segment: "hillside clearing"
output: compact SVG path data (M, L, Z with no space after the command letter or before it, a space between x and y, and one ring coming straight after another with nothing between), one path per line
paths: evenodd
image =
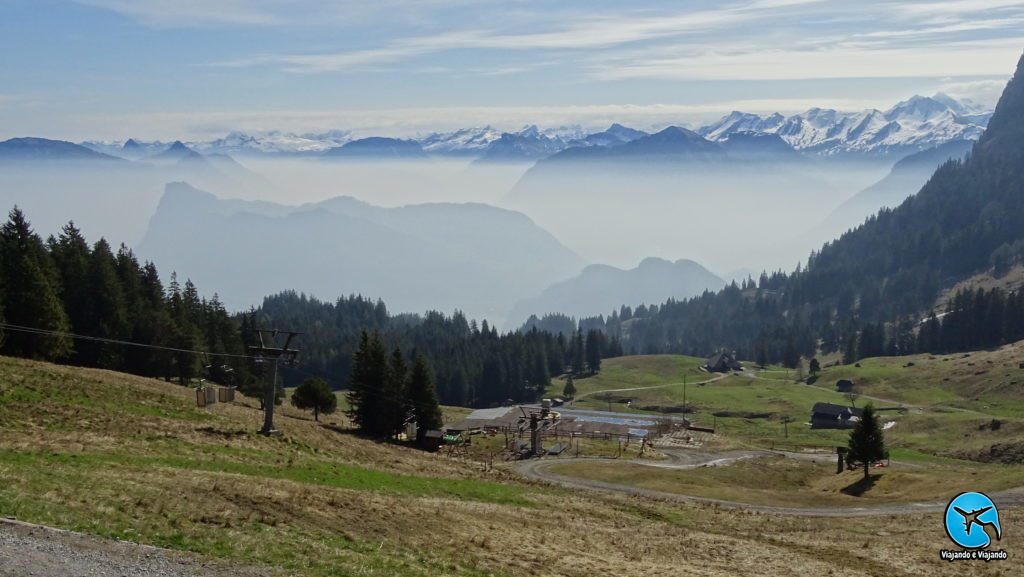
M486 472L480 462L424 453L398 445L368 441L348 432L345 417L335 414L316 424L309 415L283 405L278 421L283 437L267 438L254 434L262 422L253 400L196 409L192 391L172 384L103 371L73 368L0 357L0 514L36 523L192 552L231 563L267 568L285 575L325 576L332 575L560 575L586 577L596 574L675 575L684 564L690 574L707 576L780 574L794 571L851 576L932 574L949 569L937 561L935 551L947 542L940 523L923 514L870 519L792 518L623 495L563 489L524 480L502 463ZM1001 512L1008 527L1024 521L1020 510ZM989 574L983 566L956 567L961 575ZM1003 543L1010 550L1020 540L1008 531Z

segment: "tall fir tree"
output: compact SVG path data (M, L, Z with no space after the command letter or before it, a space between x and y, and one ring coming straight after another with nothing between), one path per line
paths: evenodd
M382 418L383 396L388 369L388 360L386 350L378 332L371 334L365 330L361 332L359 344L354 354L347 398L350 407L348 415L355 425L369 435L380 436L386 425Z
M422 443L428 430L439 429L443 426L442 416L436 392L433 373L424 355L417 354L408 380L408 401L411 408L412 415L417 424L417 442Z
M573 338L572 345L571 368L574 375L583 375L585 371L586 362L584 338L581 330L578 329Z
M381 395L381 412L382 424L378 436L387 437L392 437L401 431L409 416L410 410L407 394L408 365L401 350L396 347L389 358L384 377L384 384Z
M61 334L35 334L16 331L8 331L5 339L3 353L10 355L51 361L66 358L72 352L72 341L66 334L71 327L58 293L58 275L41 240L32 230L23 213L16 207L9 213L9 219L0 229L0 262L2 266L2 275L7 281L3 295L5 300L2 305L7 323Z
M86 279L86 283L88 298L82 315L85 325L86 334L105 339L124 340L130 337L128 318L121 285L117 273L116 261L108 243L101 238L94 246L89 258ZM122 347L116 344L88 341L78 345L82 352L81 357L87 365L116 370L122 368Z
M572 374L568 374L566 378L565 384L563 390L563 394L566 398L570 399L574 398L576 393L576 389L573 378Z
M587 332L586 339L585 350L587 369L591 374L595 374L600 371L604 345L604 333L597 329L591 329Z
M63 227L57 238L51 236L48 240L50 254L58 272L61 288L60 293L65 312L68 316L71 332L86 335L93 334L88 323L88 311L90 303L89 281L88 277L91 251L83 235L72 221ZM75 365L86 365L90 362L85 357L83 343L78 343L68 360Z
M884 436L874 408L872 404L867 404L862 410L861 418L856 424L849 437L847 457L850 463L858 463L862 466L865 480L869 477L869 470L871 463L879 461L888 457L884 442Z

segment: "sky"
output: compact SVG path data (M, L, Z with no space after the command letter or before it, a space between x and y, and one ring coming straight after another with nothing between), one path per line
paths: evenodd
M993 105L1024 49L1024 2L1004 0L896 1L733 0L668 2L481 0L0 0L0 138L35 136L72 140L213 139L233 130L307 132L347 129L358 135L412 136L432 131L487 125L510 130L524 125L601 127L616 121L643 129L678 124L694 127L731 111L795 113L814 106L844 110L884 109L915 94L944 93Z

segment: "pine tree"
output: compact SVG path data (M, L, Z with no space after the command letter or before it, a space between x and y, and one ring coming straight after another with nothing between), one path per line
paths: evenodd
M102 338L123 340L130 337L128 325L127 311L116 269L116 261L108 243L101 238L94 246L88 261L86 280L87 297L82 314L83 326L81 330L86 334ZM122 368L122 351L119 345L97 342L87 342L79 345L82 359L90 366L116 370Z
M850 433L847 456L848 462L859 463L863 466L864 478L868 479L870 464L888 457L888 452L885 447L883 434L872 404L867 404L862 410L862 414L854 429Z
M355 425L372 436L380 430L380 409L387 361L385 349L378 333L374 332L372 336L365 331L361 331L359 344L353 356L353 361L348 392L346 396L350 407L348 415Z
M69 318L71 333L90 335L92 333L86 319L90 303L88 271L91 254L90 249L83 235L72 221L64 226L56 240L51 236L48 241L49 250L59 275L61 288L60 293L64 309ZM91 363L83 357L83 343L79 343L69 360L75 365L86 365Z
M819 373L821 369L820 364L817 358L812 358L809 362L809 373L811 376L815 376Z
M800 357L798 352L792 339L788 339L783 352L783 366L790 369L795 369L800 361Z
M587 332L585 351L587 368L591 374L595 374L600 371L601 361L603 354L604 342L604 336L602 332L596 329L592 329Z
M584 375L586 361L584 339L581 330L577 330L572 343L572 354L571 361L572 373L576 375Z
M407 394L408 365L401 350L395 347L387 364L384 376L384 386L382 391L381 408L381 417L383 421L378 435L384 437L391 437L401 431L409 416L410 410Z
M573 376L569 374L566 379L565 385L563 389L563 394L566 398L570 399L574 398L576 392L576 388L574 384Z
M68 319L58 293L58 275L40 238L33 233L23 213L15 207L10 213L8 222L0 228L0 262L2 266L2 275L6 280L2 306L7 323L66 334L70 328ZM71 338L61 334L34 334L22 332L7 331L3 352L9 355L52 361L67 357L72 351Z
M853 330L849 330L843 342L842 364L847 365L855 363L861 357L858 357L858 342L857 333Z
M318 421L319 413L330 414L336 410L337 398L323 379L315 378L308 378L296 388L291 398L291 404L301 410L313 409L315 421Z
M414 418L417 424L417 442L422 443L428 430L439 429L443 426L443 422L432 373L426 358L422 355L417 355L415 359L408 383L408 401Z

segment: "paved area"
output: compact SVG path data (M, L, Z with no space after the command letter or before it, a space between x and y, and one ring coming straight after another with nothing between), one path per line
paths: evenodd
M267 570L214 564L198 556L134 543L107 539L25 523L9 519L0 519L0 577L270 577L275 574Z

